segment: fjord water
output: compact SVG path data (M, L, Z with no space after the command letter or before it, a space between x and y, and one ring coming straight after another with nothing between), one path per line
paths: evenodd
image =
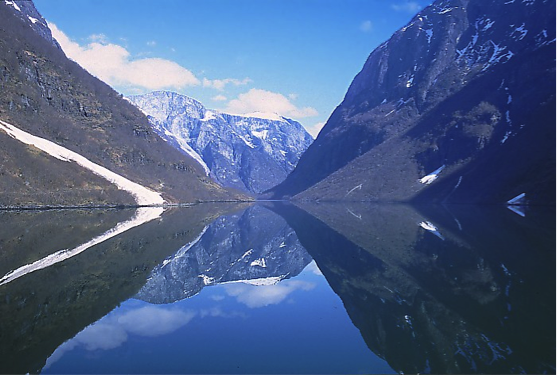
M167 210L160 218L131 229L90 248L76 256L0 285L0 373L428 373L536 373L555 372L555 210L529 209L524 216L503 207L413 207L398 205L265 203L260 205L206 204ZM0 212L0 276L63 249L73 249L134 216L134 210L66 210L58 211Z

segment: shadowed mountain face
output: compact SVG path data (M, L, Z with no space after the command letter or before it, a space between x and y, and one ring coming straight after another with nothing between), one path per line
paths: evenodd
M316 205L304 204L302 210L293 206L274 206L273 210L281 214L295 231L301 243L315 260L335 292L340 296L348 313L370 349L389 363L393 369L406 373L542 373L555 371L555 290L553 282L555 274L555 212L531 212L524 218L508 210L455 207L449 210L429 208L422 213L407 206L385 205L367 206L363 205L323 204Z
M0 4L0 93L0 119L36 136L47 139L135 182L162 193L166 200L173 202L190 202L198 200L233 199L242 196L228 192L204 175L202 167L191 158L180 153L153 132L145 115L105 84L68 59L48 34L42 18L38 20L38 14L31 1L2 2ZM45 153L9 137L4 131L0 131L0 161L0 205L24 206L49 205L133 204L133 199L104 180L79 166L50 157ZM43 28L37 28L40 22Z
M135 297L150 303L171 303L198 294L204 287L222 283L241 282L256 285L272 285L299 274L310 263L311 258L300 244L294 232L280 216L260 206L253 206L242 212L221 217L206 228L198 240L191 246L181 249L154 269L148 281Z
M199 102L186 96L170 92L159 91L143 95L132 96L128 99L147 114L154 130L164 139L176 148L200 161L205 167L207 173L223 185L251 193L259 193L272 187L283 181L294 168L302 154L312 142L312 138L298 122L277 115L267 118L231 115L207 109Z
M73 258L38 271L33 272L0 286L0 373L38 373L54 350L64 342L73 337L84 328L102 318L119 304L135 295L145 283L152 269L166 258L197 238L205 227L222 214L235 210L238 206L221 204L217 206L205 204L191 207L171 210L165 213L161 220L154 220L95 246ZM72 210L37 212L4 212L0 214L3 223L8 223L0 228L0 248L2 255L2 276L8 271L36 261L56 251L73 248L110 229L116 224L133 216L134 210Z
M371 53L362 70L354 79L342 103L334 112L316 140L302 157L296 168L284 182L272 190L275 197L295 196L303 200L386 200L390 201L505 202L524 192L531 203L549 204L555 201L555 2L542 0L524 1L440 0L427 7L388 40Z

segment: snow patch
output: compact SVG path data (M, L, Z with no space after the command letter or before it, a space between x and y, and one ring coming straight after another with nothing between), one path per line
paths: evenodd
M246 251L239 260L240 261L247 257L253 253L253 249L249 249L251 250Z
M48 267L73 257L83 252L93 246L103 242L120 234L128 230L153 220L161 216L164 210L162 207L143 207L138 209L133 217L129 220L118 224L113 228L83 244L71 250L65 249L54 253L32 263L23 266L15 270L8 272L5 276L0 279L0 285L3 285L28 274Z
M183 246L172 256L167 259L164 260L160 268L162 268L176 260L184 257L188 250L191 248L200 240L207 230L209 226L207 224L200 233L195 239Z
M419 226L431 233L435 235L441 239L444 240L444 238L440 233L438 230L438 228L430 222L428 221L421 221L423 222L419 223Z
M345 197L348 196L348 195L356 190L361 190L363 185L364 184L360 184L356 186L346 193Z
M203 121L207 121L211 120L216 119L215 113L210 111L206 111L204 114L204 117L200 120Z
M250 263L250 266L258 266L264 268L266 268L267 267L266 262L264 258L260 258L260 259L255 260Z
M486 31L492 27L495 22L496 21L491 21L489 18L485 20L487 22L483 28L482 31Z
M16 1L13 1L5 0L5 4L8 5L10 5L14 7L17 11L21 12L21 8L14 2Z
M90 161L81 155L76 153L45 139L30 134L12 125L0 120L0 129L4 131L10 136L26 144L34 146L54 157L60 160L68 162L72 161L114 184L120 189L129 192L135 199L138 205L146 206L149 205L160 205L165 203L160 194L127 179L97 164Z
M528 31L525 27L525 23L522 24L522 25L514 30L511 35L513 35L516 33L520 34L517 36L518 40L521 40L525 38L528 33Z
M218 284L220 285L233 284L241 283L256 286L269 286L278 284L278 283L288 276L286 275L282 275L280 276L270 277L253 279L247 280L237 280L222 282Z
M432 39L433 33L433 29L426 29L428 30L424 30L426 34L429 45L430 44Z
M276 113L255 112L244 114L238 116L246 117L257 118L258 118L262 119L280 121L284 121L284 120L281 116Z
M507 204L512 205L524 205L525 203L525 198L526 194L524 193L522 193L508 201Z
M456 8L446 8L437 13L440 15L446 14L446 13L450 12Z
M186 154L190 156L200 164L204 170L206 176L208 176L210 172L209 168L205 162L202 158L188 143L189 139L187 139L179 135L179 133L174 133L168 130L165 130L164 133L168 138L175 140L178 144L181 150L185 152Z
M252 134L257 137L263 140L266 140L268 135L268 130L263 130L259 131L252 131Z
M214 283L215 279L206 275L202 274L197 277L201 278L205 286L206 285L210 285Z
M427 175L420 179L419 180L420 183L425 184L430 184L437 179L439 174L445 167L445 165L443 165L431 173Z

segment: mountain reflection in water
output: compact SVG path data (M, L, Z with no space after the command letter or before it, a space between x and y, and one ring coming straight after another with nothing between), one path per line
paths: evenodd
M411 207L403 205L329 204L288 204L267 202L259 205L207 204L168 210L161 218L132 229L63 262L29 274L0 287L0 373L74 372L243 373L385 373L390 372L419 373L539 373L555 371L555 211L529 210L524 217L499 207ZM0 269L5 273L60 249L76 247L134 215L132 210L70 210L43 212L1 212L0 245Z

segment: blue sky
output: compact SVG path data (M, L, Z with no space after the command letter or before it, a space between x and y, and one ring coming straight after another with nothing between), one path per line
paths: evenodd
M431 1L424 0L126 0L35 0L36 7L47 20L68 56L123 94L128 95L164 89L181 93L199 100L209 108L235 113L272 112L297 120L314 133L328 118L336 106L340 104L353 78L359 71L370 53Z

